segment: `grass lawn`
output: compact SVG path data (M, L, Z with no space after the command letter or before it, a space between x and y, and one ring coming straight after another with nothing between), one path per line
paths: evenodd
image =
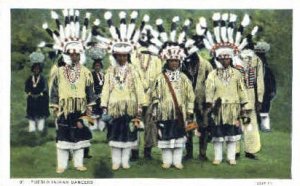
M161 163L161 154L160 149L155 148L153 154L154 160L149 161L142 158L139 161L131 162L131 168L128 170L120 170L113 172L113 178L274 178L287 179L291 178L291 141L289 133L274 131L271 133L261 133L261 136L263 148L259 154L259 160L249 160L242 155L236 166L230 166L225 162L218 166L211 165L211 162L202 162L196 159L198 152L198 140L194 139L194 155L195 159L184 162L185 169L177 171L174 167L168 170L164 170L160 167ZM103 160L110 169L111 165L110 149L105 140L105 133L98 131L94 133L91 150L92 159L85 160L85 163L88 168L88 172L79 172L74 169L71 161L68 169L61 175L55 173L56 163L56 151L54 139L40 146L31 147L27 146L17 146L11 148L11 178L94 178L93 173L100 160ZM208 158L213 159L213 151L211 143L208 148ZM49 128L48 132L48 136L54 137L55 133L54 128ZM143 153L141 147L140 154Z

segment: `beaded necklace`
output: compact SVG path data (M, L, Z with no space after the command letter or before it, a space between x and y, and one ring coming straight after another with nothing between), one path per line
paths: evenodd
M129 71L127 65L123 65L125 66L116 66L114 69L114 83L119 86L120 89L122 90L124 88L126 81L127 76Z
M63 67L64 73L65 78L66 78L71 85L73 90L74 87L75 82L76 83L80 76L80 72L81 68L80 69L80 64L77 64L73 67L67 65Z
M36 76L32 75L32 79L33 87L36 88L38 83L39 83L40 79L40 75L38 75L36 80L35 82L35 77Z

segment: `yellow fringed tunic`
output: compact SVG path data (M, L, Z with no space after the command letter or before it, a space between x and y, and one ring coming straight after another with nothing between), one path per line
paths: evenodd
M228 69L216 69L211 72L208 76L206 83L206 102L210 103L214 103L220 97L222 101L221 107L218 114L213 117L214 121L216 125L220 125L222 123L231 125L235 124L238 119L241 109L240 105L249 102L248 98L243 81L241 73L237 70L231 67L226 68ZM246 104L244 109L249 109L248 104Z
M198 70L197 83L195 89L195 102L198 103L198 108L196 108L200 111L204 110L203 109L202 107L204 102L205 102L205 82L208 75L213 69L213 68L209 61L208 61L199 55L200 63Z
M126 114L133 116L137 115L138 107L144 104L144 93L142 84L134 67L132 64L126 64L126 76L124 82L120 82L116 77L116 74L118 70L119 66L113 66L109 67L105 75L105 82L102 90L101 103L101 107L107 107L109 115L115 118L122 116Z
M262 103L263 99L264 89L264 83L263 68L261 60L256 56L254 56L251 62L247 65L250 65L246 68L249 70L251 75L245 73L245 68L241 67L237 67L242 73L244 75L243 78L244 83L247 94L249 98L249 106L252 110L249 114L250 120L251 118L251 122L252 123L243 125L244 145L244 150L249 153L254 153L258 152L261 148L261 145L258 125L257 121L257 117L255 109L255 105L256 101ZM237 152L241 151L240 150L240 146L238 143L237 148ZM256 86L256 91L255 89Z
M156 78L155 84L152 90L152 96L153 102L158 104L158 113L159 120L174 120L176 117L176 112L174 103L166 81L162 73ZM185 121L188 112L189 113L193 113L195 97L195 95L190 81L186 75L180 72L180 80L176 81L172 81L171 84L175 92L178 103L180 108L181 108L184 118Z
M138 75L141 80L144 92L145 92L144 105L142 106L149 106L150 102L150 93L151 95L150 88L153 86L154 82L158 75L162 70L162 61L156 56L152 56L154 55L140 53L139 51L143 50L141 49L135 53L131 55L131 61Z
M93 78L91 72L84 66L80 64L80 74L78 80L74 83L70 83L66 76L65 71L65 67L61 67L57 68L52 71L51 81L50 96L50 107L55 107L59 108L59 113L63 113L66 117L67 114L79 111L83 113L86 109L86 106L94 104L93 85ZM86 92L90 89L90 92Z

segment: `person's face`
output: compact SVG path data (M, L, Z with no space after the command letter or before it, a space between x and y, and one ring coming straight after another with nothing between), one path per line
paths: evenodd
M170 59L168 60L167 61L168 69L172 71L174 71L178 69L180 65L180 60L176 59Z
M252 58L251 56L240 56L241 60L247 63L251 62Z
M37 65L33 68L33 74L35 75L39 75L40 73L40 67L41 66Z
M128 59L128 54L116 54L114 55L116 60L120 66L122 66L127 63Z
M70 56L72 63L73 64L75 64L79 62L80 58L80 54L76 53L71 53Z
M222 65L225 69L226 68L230 65L231 61L231 59L229 55L227 54L222 54L218 56L218 60Z
M100 62L98 62L94 64L94 69L97 73L98 72L101 70L101 66Z

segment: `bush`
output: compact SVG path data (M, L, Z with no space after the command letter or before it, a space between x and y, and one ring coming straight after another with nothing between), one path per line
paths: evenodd
M109 164L102 158L94 165L94 169L93 174L94 178L113 178L114 175L111 169Z

